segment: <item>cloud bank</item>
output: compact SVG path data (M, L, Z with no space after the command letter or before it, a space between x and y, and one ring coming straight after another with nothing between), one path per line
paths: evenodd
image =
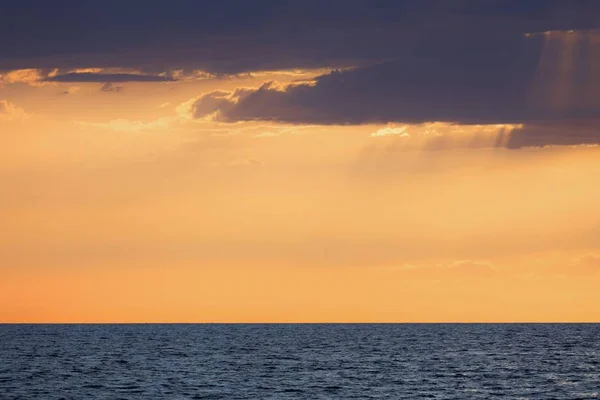
M65 72L46 76L43 82L167 82L180 79L177 71L201 71L201 77L286 69L353 67L321 75L314 82L281 88L273 84L251 90L241 89L230 93L214 92L199 98L194 106L194 116L228 122L262 120L286 123L334 125L389 123L417 124L435 122L458 124L523 124L523 128L512 135L507 147L598 143L600 135L595 133L600 112L600 77L596 67L600 59L600 5L599 1L519 0L420 0L384 0L374 3L366 0L285 2L270 0L250 2L229 0L206 6L195 1L183 0L167 7L160 3L137 4L111 0L100 3L61 1L49 3L33 0L17 3L0 14L0 71L79 70L86 68L136 70L144 73Z
M116 73L112 74L108 73L76 72L71 72L71 73L49 76L43 80L47 82L76 83L96 82L99 83L114 83L137 82L172 82L176 80L173 77L158 75L132 74L128 73Z
M203 94L193 106L195 118L204 118L209 113L222 122L265 120L285 123L335 125L396 123L417 124L436 122L464 125L497 124L522 124L504 144L511 148L530 146L593 144L600 143L599 125L600 111L600 73L593 66L600 61L600 31L576 32L561 31L532 36L521 36L515 45L508 50L488 47L457 52L441 52L411 57L343 71L336 70L318 77L312 83L294 84L283 88L271 83L252 90L240 89L230 93L216 92Z

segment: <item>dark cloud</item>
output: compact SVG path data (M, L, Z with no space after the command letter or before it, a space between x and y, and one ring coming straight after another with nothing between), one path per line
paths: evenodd
M400 59L349 70L336 71L320 76L311 84L292 85L283 89L272 84L266 84L252 91L239 91L226 95L219 93L218 104L213 101L213 93L205 94L193 106L194 115L199 118L214 112L217 119L226 122L261 120L289 123L330 124L342 125L347 124L396 123L417 124L435 121L456 124L518 124L524 126L512 132L507 140L497 140L504 146L515 148L531 146L592 144L600 143L600 71L595 67L600 61L600 31L573 32L556 31L540 35L520 36L508 47L471 46L464 49L412 55ZM214 108L205 108L209 102Z
M542 122L533 122L513 131L504 143L506 147L514 149L525 147L566 146L591 145L600 145L600 119L586 119L584 120L573 120Z
M600 3L596 0L368 0L292 1L280 0L199 2L194 0L131 2L116 1L24 0L0 5L0 69L38 68L70 70L87 67L137 69L146 75L75 73L62 74L47 79L59 82L130 82L169 81L172 71L199 69L218 76L261 70L295 68L351 66L355 68L320 76L313 85L296 85L285 90L267 85L257 90L228 94L210 94L198 100L193 110L197 118L211 113L223 121L258 120L323 124L353 124L395 122L414 123L437 121L465 124L520 123L525 127L507 143L513 147L535 142L540 144L560 142L595 143L597 135L587 136L590 121L597 121L599 105L589 95L598 91L596 65L600 64L600 52L592 46L600 39L591 29L600 28ZM571 120L584 121L582 130L560 135L552 124L567 126ZM556 34L525 36L526 32L563 31ZM581 32L573 42L565 31L569 29ZM567 63L578 60L566 74Z
M143 4L118 0L92 1L60 0L49 2L42 0L21 0L0 5L0 69L41 68L129 67L163 71L170 68L197 68L218 74L236 73L268 69L332 66L369 63L377 60L468 48L474 45L504 46L523 33L559 29L585 29L598 27L600 4L593 0L485 0L342 0L316 1L260 0L256 1L228 0L207 3L190 0L171 2L148 0Z
M176 80L168 76L139 74L123 73L105 73L79 72L73 72L71 73L61 74L48 77L43 80L47 82L76 83L97 82L101 83L106 82L114 83L135 82L172 82Z
M234 94L224 91L213 91L202 96L194 103L192 112L194 118L204 118L216 112L222 112L231 108L235 105L229 97Z
M116 86L109 82L107 82L103 84L100 90L103 92L120 92L124 90L123 86Z
M515 63L513 58L500 54L485 55L454 54L432 58L428 57L389 62L348 71L337 71L318 77L315 84L304 84L291 86L284 90L267 84L252 92L246 92L229 100L221 96L220 119L224 121L259 120L298 123L331 124L355 124L395 122L414 123L437 121L468 123L490 123L519 122L523 120L527 86L534 76L536 61ZM215 96L211 92L196 102L196 116L200 116L204 104ZM471 57L467 62L463 57Z
M253 91L235 94L229 100L221 94L221 119L225 121L252 120L256 119L298 123L341 124L382 123L393 122L416 123L439 121L467 124L498 123L521 123L542 120L597 117L599 109L590 99L585 100L586 93L591 96L590 89L600 85L600 72L593 70L588 71L584 84L577 83L579 69L600 61L600 45L592 45L589 50L594 56L569 55L575 50L567 47L570 35L576 36L574 43L585 38L577 38L577 34L555 32L550 40L564 43L564 48L549 53L545 37L527 38L523 35L509 48L480 47L408 56L402 59L344 71L335 71L317 78L314 83L289 86L284 90L268 83ZM215 95L211 93L198 100L196 113L203 110L202 104ZM571 64L570 70L565 70L560 66L566 62ZM590 33L596 39L600 39L600 33Z

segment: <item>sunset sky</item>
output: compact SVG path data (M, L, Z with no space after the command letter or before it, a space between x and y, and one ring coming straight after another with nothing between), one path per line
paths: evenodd
M189 1L48 1L22 0L0 4L0 247L0 322L347 322L600 321L600 28L600 2L592 0L471 0Z

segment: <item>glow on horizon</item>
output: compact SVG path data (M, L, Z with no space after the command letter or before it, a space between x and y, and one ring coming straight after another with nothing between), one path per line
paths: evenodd
M0 322L353 322L592 321L600 319L598 222L600 190L594 183L600 171L598 148L503 149L501 142L522 125L455 125L443 123L340 126L286 125L255 121L229 124L191 119L182 106L202 93L263 85L263 77L245 77L234 80L197 80L166 84L134 83L119 93L100 92L100 84L83 83L67 94L70 84L32 86L24 82L7 84L5 101L28 116L0 121L8 145L1 147L0 246ZM276 76L283 83L295 81L297 73Z

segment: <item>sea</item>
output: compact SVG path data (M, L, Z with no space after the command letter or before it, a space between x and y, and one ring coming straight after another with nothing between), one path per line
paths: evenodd
M16 325L0 325L0 399L391 399L600 399L600 324L126 324Z

